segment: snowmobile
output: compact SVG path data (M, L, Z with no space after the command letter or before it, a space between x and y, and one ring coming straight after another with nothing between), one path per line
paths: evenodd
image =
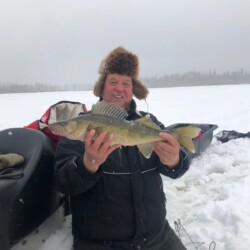
M51 234L59 227L63 224L64 216L69 213L69 209L67 201L63 195L56 191L54 184L54 170L53 166L54 148L54 144L48 135L38 130L27 128L11 128L0 131L0 154L13 153L24 156L24 162L20 165L0 170L0 250L31 250L38 249L47 238ZM192 125L197 126L201 128L201 133L198 137L193 139L196 150L196 154L190 153L191 158L197 156L211 143L213 136L213 132L217 127L217 125L211 124L197 124L179 123L168 127L168 128Z
M11 128L0 131L0 155L9 154L16 154L24 158L24 162L16 166L3 169L0 168L0 250L30 250L39 249L43 242L59 227L63 224L66 215L70 215L69 198L56 191L54 184L54 173L53 162L55 146L60 137L55 135L45 128L47 124L66 119L72 118L83 112L87 111L85 104L78 102L64 100L51 105L41 117L23 128Z

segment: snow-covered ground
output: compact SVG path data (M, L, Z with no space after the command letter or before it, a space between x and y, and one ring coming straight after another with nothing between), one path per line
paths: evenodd
M181 237L188 250L198 249L203 250L207 249L230 250L248 250L250 245L249 229L250 217L250 139L236 139L223 144L219 142L214 138L209 147L198 157L194 158L189 171L179 179L174 180L163 177L164 183L164 188L167 198L167 218L174 229L176 225L183 226L195 244L192 244L184 230L180 230ZM250 85L232 85L228 86L193 87L173 88L151 89L147 102L137 101L139 109L148 111L154 114L166 125L178 123L204 123L217 124L218 128L214 134L222 130L235 130L243 133L250 131ZM48 107L58 101L65 100L84 102L89 110L97 100L90 91L82 92L31 93L27 94L0 94L0 130L7 128L21 127L40 117ZM54 232L41 246L39 250L70 250L72 242L69 215L63 227Z

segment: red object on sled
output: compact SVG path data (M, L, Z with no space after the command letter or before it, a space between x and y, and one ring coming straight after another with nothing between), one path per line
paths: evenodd
M34 121L28 125L24 126L24 128L28 128L41 131L49 137L53 142L55 144L57 143L60 137L60 136L53 134L47 127L47 125L56 122L76 117L77 116L81 113L87 111L85 104L79 102L65 101L61 101L49 107L39 120Z

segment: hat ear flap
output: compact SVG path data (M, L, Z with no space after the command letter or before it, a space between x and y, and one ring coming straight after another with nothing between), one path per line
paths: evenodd
M95 96L100 97L101 97L103 93L104 85L106 78L107 75L105 74L101 74L98 79L96 83L95 84L93 92Z
M142 99L146 99L146 96L147 98L149 92L147 87L140 81L135 79L133 79L133 93L136 98L140 100Z

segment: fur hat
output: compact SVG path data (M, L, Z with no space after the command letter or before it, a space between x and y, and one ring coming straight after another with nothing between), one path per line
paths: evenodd
M99 78L95 84L94 89L94 96L101 97L103 92L104 84L107 74L111 74L114 73L127 75L131 77L133 82L133 92L134 96L140 100L146 98L148 94L148 90L146 86L138 79L139 71L139 62L138 57L120 46L109 53L103 60L100 65L98 73L100 74Z

